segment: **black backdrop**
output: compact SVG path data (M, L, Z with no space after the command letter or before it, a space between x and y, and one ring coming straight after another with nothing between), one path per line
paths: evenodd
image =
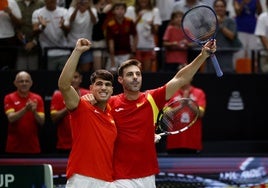
M207 109L206 114L203 120L203 138L205 145L204 151L213 152L208 150L215 150L215 152L241 151L250 152L259 152L263 153L268 151L268 135L265 128L268 124L268 112L267 108L268 100L268 75L260 74L242 75L226 74L219 79L215 74L197 74L193 81L193 85L201 88L206 92L207 100ZM59 76L59 72L38 71L30 72L34 82L32 91L41 94L45 101L46 115L46 123L40 133L41 142L43 153L53 153L55 150L56 134L56 128L51 122L49 115L50 99L55 89L57 89L57 81ZM0 153L4 152L6 138L7 124L7 120L4 112L3 101L6 94L15 90L13 82L16 72L2 71L0 74L1 85L0 83L0 94L1 98L0 103ZM142 90L151 89L160 86L173 77L172 73L143 73L143 83ZM240 98L233 98L231 106L239 108L243 106L243 109L237 110L227 108L233 93L237 96L240 95ZM88 87L89 83L89 74L84 74L82 87ZM116 82L114 90L115 95L122 91L121 87ZM163 148L159 150L161 152Z

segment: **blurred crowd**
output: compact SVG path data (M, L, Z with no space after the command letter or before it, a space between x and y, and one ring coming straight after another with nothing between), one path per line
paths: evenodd
M203 5L210 6L217 14L219 26L216 38L218 50L217 57L224 73L234 73L239 72L238 67L241 63L244 68L248 65L252 65L255 57L251 52L261 50L261 72L268 72L268 56L266 51L268 47L268 29L267 0L71 0L0 0L0 70L45 70L60 71L63 67L73 48L78 38L86 38L92 41L93 47L82 55L79 61L79 67L82 72L87 72L103 68L115 72L120 63L131 58L136 58L142 62L142 67L144 72L169 71L175 71L189 62L198 47L186 38L181 29L181 20L185 12L194 6ZM201 71L209 73L214 71L209 62Z
M30 91L33 81L28 71L42 70L61 71L74 48L78 38L88 38L92 43L92 48L82 54L79 59L78 68L72 81L72 85L80 96L90 92L80 87L83 73L102 69L106 69L115 73L122 62L132 58L138 59L142 64L142 72L154 72L159 71L176 72L194 59L201 48L184 36L181 26L181 23L185 12L196 6L205 5L213 9L218 19L218 28L216 36L217 44L216 56L224 73L238 73L238 64L245 72L247 66L251 67L255 57L252 51L261 50L261 72L268 72L268 15L267 11L268 0L149 0L71 0L0 0L0 67L1 71L10 70L20 71L15 77L14 84L18 91L6 95L4 99L5 112L10 124L15 125L10 128L12 133L18 132L28 138L24 143L16 141L16 136L8 136L7 153L40 153L41 149L38 140L39 129L45 124L44 102L41 96ZM53 123L57 125L57 141L56 148L59 153L69 153L71 145L70 126L68 122L68 114L60 91L56 90L52 95L49 114ZM177 97L188 97L198 99L203 110L200 119L200 124L205 111L206 104L205 93L194 87L189 83L177 93ZM202 137L201 126L188 134L200 135L195 137L198 144L190 147L191 151L186 151L195 153L202 150ZM211 74L214 70L210 63L205 63L200 71ZM179 146L173 145L172 141L166 140L172 144L168 146L171 153ZM25 96L29 96L29 100L24 99L20 102L18 92ZM181 136L181 144L190 143ZM22 129L15 129L18 124L22 125ZM22 143L26 148L20 146Z

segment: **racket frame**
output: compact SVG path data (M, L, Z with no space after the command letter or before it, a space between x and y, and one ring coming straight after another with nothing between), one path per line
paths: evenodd
M156 130L160 130L162 132L156 134L160 136L172 135L180 133L185 131L191 127L197 120L199 116L199 106L195 101L190 98L181 98L178 100L176 100L167 105L159 111L157 118L157 126ZM175 131L164 131L161 127L161 123L160 125L165 109L167 109L169 106L170 105L184 100L191 101L196 107L196 114L193 120L186 126L179 130Z
M181 22L182 30L185 36L190 40L196 43L200 46L202 46L207 42L211 40L214 40L219 29L218 19L216 14L214 10L210 7L206 5L200 5L192 8L185 12L182 18ZM183 23L185 19L185 18L188 14L188 13L193 11L199 8L206 8L210 10L213 14L215 17L215 27L216 27L214 32L213 35L206 40L202 41L194 39L189 36L186 31L187 28L184 28L183 25L184 25ZM217 59L214 53L211 53L210 57L217 75L219 77L220 77L224 74L223 73L221 69Z

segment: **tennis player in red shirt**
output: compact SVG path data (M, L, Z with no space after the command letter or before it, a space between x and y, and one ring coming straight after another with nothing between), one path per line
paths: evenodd
M116 188L112 181L113 181L112 174L113 170L112 166L114 146L115 138L116 140L117 130L113 119L109 112L111 108L106 104L113 92L113 75L108 71L101 69L95 71L90 78L91 83L90 87L90 91L94 96L97 102L93 105L86 101L81 99L79 95L71 84L81 54L91 48L91 42L86 39L81 38L77 42L76 46L64 67L58 81L59 88L62 93L67 108L70 114L70 122L72 134L72 148L69 157L67 167L67 183L66 188Z
M184 67L167 83L163 86L156 89L148 90L144 92L140 91L142 83L141 63L137 60L133 59L123 62L119 68L118 73L118 81L123 87L123 93L112 97L109 101L109 105L111 105L112 109L111 113L114 118L118 131L118 135L115 143L114 154L114 177L117 188L155 188L155 174L159 173L156 149L154 141L155 133L155 125L157 114L157 110L161 109L164 105L175 93L180 88L191 81L195 73L199 70L200 66L204 63L211 53L216 51L216 41L208 41L203 47L201 52L193 61L193 62ZM94 102L89 95L85 95L84 98L94 103Z
M43 125L45 121L44 106L44 102L41 96L38 94L31 92L30 89L33 83L32 79L29 73L22 71L16 74L16 76L14 81L17 91L11 93L6 95L4 99L4 104L5 112L7 116L9 122L8 129L8 133L6 149L5 151L8 153L33 154L41 153L41 150L39 140L39 128Z

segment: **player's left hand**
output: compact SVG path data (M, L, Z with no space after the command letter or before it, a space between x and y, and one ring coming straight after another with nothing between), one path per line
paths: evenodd
M217 52L216 51L216 40L214 39L215 40L211 40L206 43L203 47L202 50L202 54L204 54L208 57L213 53Z
M89 93L89 94L84 95L81 97L82 99L87 101L93 105L97 103L97 102L93 94Z
M155 143L159 143L159 142L161 138L161 136L157 134L155 134L154 141Z

